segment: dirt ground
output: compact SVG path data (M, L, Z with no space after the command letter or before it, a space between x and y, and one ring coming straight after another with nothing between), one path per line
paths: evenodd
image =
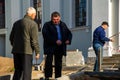
M13 59L12 58L2 57L0 55L0 75L5 75L6 74L13 73L14 69Z
M14 69L13 58L1 57L0 55L0 76L9 74L14 73ZM65 67L64 65L62 73L64 75L70 75L70 74L78 72L80 69L80 71L85 67L83 66L79 67L81 66L71 67ZM32 73L32 78L33 80L37 80L41 78L42 77L44 77L44 72L42 71L35 71L33 68ZM53 78L54 78L54 77L53 76Z

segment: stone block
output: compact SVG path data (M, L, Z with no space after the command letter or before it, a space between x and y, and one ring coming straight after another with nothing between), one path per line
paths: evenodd
M67 66L75 66L84 65L85 64L84 59L84 58L81 51L77 50L75 51L67 51L67 56L63 58L63 64Z
M10 80L11 75L10 77L10 75L6 75L4 76L0 76L0 80Z

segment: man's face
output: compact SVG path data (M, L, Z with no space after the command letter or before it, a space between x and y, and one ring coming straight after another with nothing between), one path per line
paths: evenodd
M106 30L108 27L108 25L103 25L103 28Z
M31 17L33 18L31 19L35 19L36 15L36 13L33 13Z
M52 17L52 20L53 24L57 25L58 23L59 25L60 20L60 16L56 16L58 17Z

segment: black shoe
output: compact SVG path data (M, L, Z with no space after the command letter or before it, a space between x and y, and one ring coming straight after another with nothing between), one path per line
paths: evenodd
M41 76L40 80L44 80L43 76L42 78Z
M45 78L45 80L49 80L49 78Z

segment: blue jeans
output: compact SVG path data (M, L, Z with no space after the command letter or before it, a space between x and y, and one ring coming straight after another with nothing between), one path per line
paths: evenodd
M103 54L103 46L99 45L101 44L96 43L94 45L93 43L93 48L95 52L96 56L95 64L94 67L93 71L100 71L102 62Z

